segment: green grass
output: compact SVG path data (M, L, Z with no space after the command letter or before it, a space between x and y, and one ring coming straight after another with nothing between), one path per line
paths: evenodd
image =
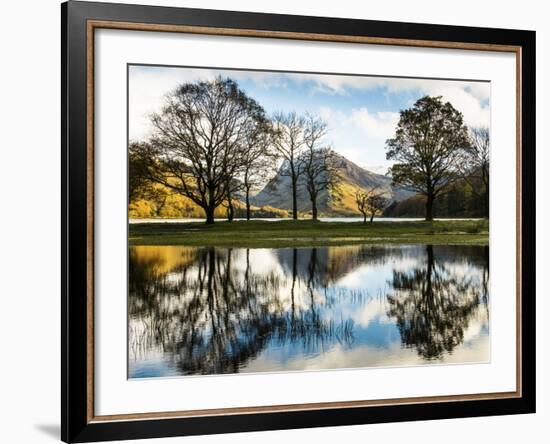
M217 222L211 226L200 223L165 223L131 224L129 228L129 245L173 245L255 247L300 247L330 245L405 243L440 244L461 244L484 245L488 244L488 221L484 220L417 222L384 222L364 223L296 221L253 221Z

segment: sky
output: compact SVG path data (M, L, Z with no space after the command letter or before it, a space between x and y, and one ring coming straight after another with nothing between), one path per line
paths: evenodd
M151 133L150 114L161 109L165 95L182 83L214 79L218 76L231 78L238 82L240 88L262 105L268 115L278 111L317 114L327 122L328 130L325 142L330 143L336 151L360 166L381 174L385 174L392 163L385 158L385 141L394 136L400 110L411 107L416 100L426 95L441 96L463 114L465 123L472 127L490 127L490 82L361 76L212 69L206 68L170 67L131 65L129 69L129 141L145 140Z

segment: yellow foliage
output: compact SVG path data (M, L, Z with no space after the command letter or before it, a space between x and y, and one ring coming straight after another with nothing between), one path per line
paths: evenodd
M192 247L176 246L132 246L130 249L130 254L134 263L145 266L143 268L149 272L151 277L156 277L164 275L180 267L191 264L196 259L196 248Z
M155 218L205 218L204 210L188 198L160 184L153 185L156 192L155 198L143 198L130 202L129 207L129 217L132 219ZM267 206L260 208L252 206L251 210L259 217L288 217L288 211ZM235 217L245 217L245 204L237 199L233 199L233 204L235 211ZM215 211L215 218L223 219L227 217L227 205L224 201Z
M129 207L129 217L133 219L148 218L204 218L204 211L197 205L189 199L160 184L154 184L153 189L159 194L158 198L143 198L130 202Z
M146 200L140 199L130 203L129 208L129 217L133 219L136 218L148 218L154 216L156 210L154 204Z

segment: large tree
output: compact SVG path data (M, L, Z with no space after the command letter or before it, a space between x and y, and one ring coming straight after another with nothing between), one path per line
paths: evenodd
M337 159L335 153L329 146L323 145L323 140L326 134L327 128L327 124L320 118L309 113L305 118L305 124L304 137L305 151L299 156L300 171L302 171L305 181L305 186L309 196L311 204L313 220L318 220L318 215L317 200L320 192L331 188L337 185L338 177L336 165Z
M299 179L303 173L303 164L300 160L300 156L304 152L305 146L305 142L306 118L293 112L287 114L279 112L272 117L272 126L274 137L273 146L279 157L284 159L279 171L279 175L289 177L291 182L292 202L292 216L295 221L298 217L297 200L297 192Z
M244 141L252 126L265 123L264 110L257 102L240 89L235 81L219 77L214 80L182 84L166 96L165 103L161 111L152 115L151 120L155 131L150 143L155 149L156 159L153 163L154 180L189 198L204 210L207 224L214 223L214 211L226 199L232 183L242 165L242 158L245 147Z
M462 150L470 145L467 127L463 124L463 115L448 102L443 102L441 97L434 97L426 96L416 101L412 108L400 111L400 118L396 130L395 137L386 141L387 149L386 158L396 162L390 169L394 186L398 185L426 196L426 220L433 220L433 207L435 199L458 177L457 166Z

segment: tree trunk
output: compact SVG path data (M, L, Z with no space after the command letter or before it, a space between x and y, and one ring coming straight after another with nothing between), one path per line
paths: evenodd
M367 218L367 217L366 213L363 213L363 223L366 224Z
M428 221L432 221L433 219L433 206L435 197L433 193L429 192L427 196L426 205L426 215L425 220Z
M212 207L206 207L204 209L206 216L206 224L213 224L214 222L214 208Z
M374 213L371 213L370 220L371 224L373 221L374 217Z
M232 201L231 195L232 194L228 193L227 198L227 205L228 203L227 210L227 218L228 222L232 222L234 218L234 209Z
M311 200L312 208L312 219L315 221L319 220L318 219L318 211L316 203L316 198L312 198Z
M292 177L292 197L293 205L292 216L293 220L297 220L298 218L297 203L297 177Z
M247 186L246 191L245 201L246 205L246 219L249 221L251 217L251 211L250 207L252 206L250 204L249 193L250 192Z
M232 222L234 218L234 208L232 203L229 203L228 205L227 214L227 218L228 222Z

